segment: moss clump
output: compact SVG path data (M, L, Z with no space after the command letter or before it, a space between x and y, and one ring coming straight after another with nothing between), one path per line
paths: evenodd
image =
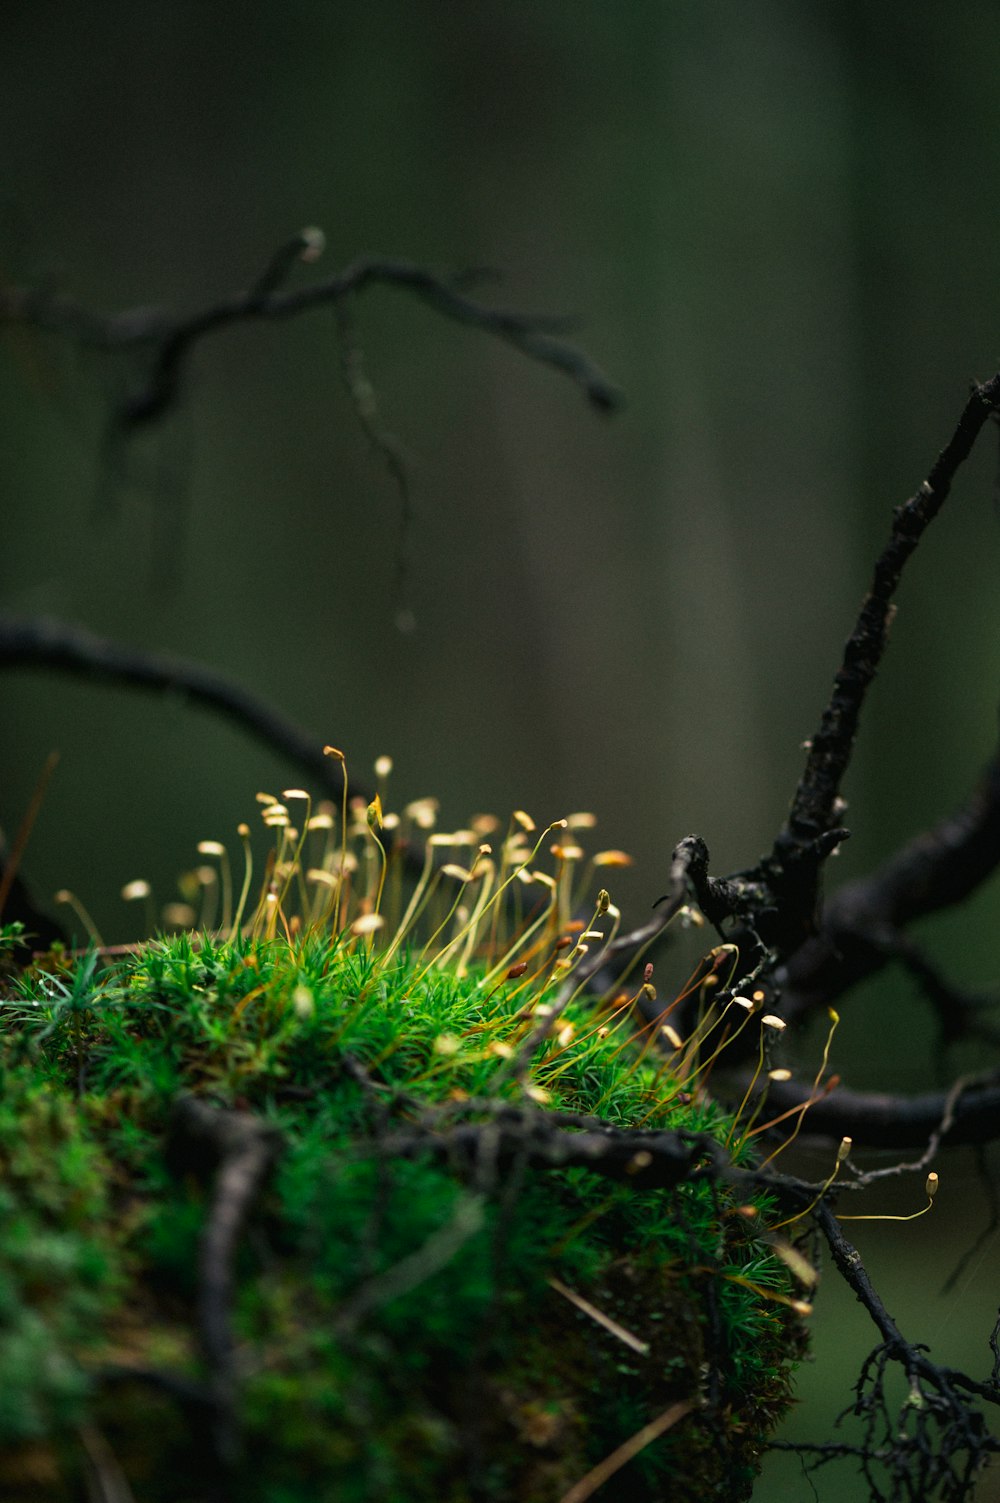
M0 1009L4 1093L0 1124L4 1214L0 1232L0 1478L5 1499L70 1499L98 1441L146 1503L214 1498L210 1422L195 1400L207 1377L198 1321L203 1242L216 1182L212 1165L171 1153L171 1113L182 1094L265 1125L282 1145L239 1245L231 1302L239 1444L228 1463L233 1492L247 1503L556 1499L637 1431L678 1402L691 1410L603 1485L603 1500L745 1496L762 1440L787 1403L790 1361L800 1344L787 1273L761 1238L769 1207L750 1220L717 1185L686 1181L672 1191L638 1190L579 1168L550 1169L392 1153L392 1140L418 1126L489 1122L504 1103L655 1128L680 1126L725 1137L730 1125L630 1042L630 1009L610 1004L603 1014L573 1002L521 1075L512 1060L546 998L400 955L380 960L362 939L179 938L151 943L103 971L90 958L57 974L27 971Z
M84 1418L90 1386L79 1355L102 1349L104 1324L124 1294L107 1187L109 1166L73 1103L64 1094L47 1091L30 1068L4 1062L0 1067L0 1441L5 1446L10 1472L51 1480L55 1472L45 1444Z

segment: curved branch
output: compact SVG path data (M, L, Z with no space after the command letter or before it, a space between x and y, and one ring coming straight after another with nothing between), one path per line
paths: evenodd
M555 1010L559 1012L580 988L589 985L604 990L625 974L637 958L660 936L691 897L702 897L710 906L708 869L709 851L700 835L690 835L681 840L673 850L669 875L669 889L653 906L653 915L642 925L621 935L585 959L575 968L559 994ZM724 907L720 898L720 904L714 920L721 922Z
M873 872L845 884L826 901L819 932L793 954L778 977L783 996L782 1014L789 1020L831 1004L851 988L893 960L893 946L884 942L884 935L895 936L912 921L963 901L995 872L1000 861L1000 753L993 754L970 798L959 808L904 845Z
M984 1382L932 1361L925 1347L908 1342L886 1309L856 1249L846 1237L828 1200L822 1199L813 1213L839 1272L875 1324L883 1340L862 1366L850 1412L861 1420L864 1434L863 1471L875 1498L884 1496L875 1485L872 1464L889 1469L895 1497L927 1498L933 1495L957 1500L967 1498L975 1476L989 1456L1000 1452L1000 1442L991 1434L982 1411L968 1402L969 1396L992 1405L1000 1405L1000 1389L992 1378ZM900 1409L891 1402L884 1381L890 1365L898 1362L907 1380L909 1392Z
M150 362L146 384L131 396L119 415L123 427L133 427L159 418L175 401L184 365L198 341L217 330L242 322L286 319L322 306L335 306L351 294L360 294L375 286L394 286L411 294L447 318L504 340L532 359L564 373L580 386L593 406L610 413L621 405L621 394L582 350L553 334L565 322L487 306L459 290L461 279L447 280L412 262L378 257L359 259L337 274L304 287L280 290L298 260L314 261L322 250L322 234L315 230L305 230L273 255L264 271L250 289L233 294L193 314L174 317L159 309L139 308L108 316L96 315L71 299L28 288L0 288L0 322L39 329L86 347L109 352L146 351Z
M342 796L344 772L341 762L323 755L323 743L236 682L199 663L182 658L125 647L70 624L51 619L0 617L0 668L42 668L66 672L93 682L181 693L193 701L217 712L305 771L334 798ZM353 789L358 796L369 797L362 789Z

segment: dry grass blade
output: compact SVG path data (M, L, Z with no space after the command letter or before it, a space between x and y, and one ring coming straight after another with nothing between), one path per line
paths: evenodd
M556 1278L550 1277L547 1281L550 1287L607 1330L619 1340L641 1355L646 1356L650 1350L649 1343L643 1341Z
M589 1498L618 1470L692 1411L694 1407L689 1401L679 1401L633 1435L587 1474L564 1494L558 1503L582 1503Z

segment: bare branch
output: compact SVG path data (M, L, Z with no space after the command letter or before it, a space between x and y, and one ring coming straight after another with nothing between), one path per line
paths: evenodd
M845 648L841 666L835 677L832 695L810 744L806 765L794 796L785 829L776 843L774 857L780 860L788 843L808 844L832 829L836 822L836 803L850 759L865 696L882 660L892 616L892 603L903 569L947 497L956 472L970 452L979 432L1000 405L1000 373L973 389L949 443L936 460L928 476L914 496L895 511L890 539L876 562L872 583Z
M79 627L51 619L0 617L0 668L44 668L66 672L89 681L161 691L180 692L194 702L216 711L306 772L334 797L341 797L344 771L337 760L324 756L322 737L313 737L266 702L222 674L190 660L131 648L99 637ZM352 791L367 798L360 788Z
M1000 1405L1000 1389L993 1378L982 1381L933 1362L924 1347L909 1342L888 1313L856 1249L846 1237L829 1202L823 1199L815 1208L814 1216L827 1242L836 1268L876 1325L882 1339L862 1367L850 1413L863 1422L862 1469L874 1498L884 1497L877 1484L876 1469L888 1471L892 1487L891 1499L920 1499L936 1496L958 1503L968 1497L974 1478L988 1456L1000 1452L1000 1443L990 1433L982 1410L969 1402L970 1397L992 1405ZM891 1364L898 1364L907 1378L908 1393L900 1408L891 1403L884 1380Z
M799 948L776 978L783 992L783 1013L789 1020L831 1003L900 954L903 942L900 930L913 921L963 901L994 873L1000 860L1000 754L995 754L984 770L977 787L961 807L907 843L876 870L841 887L826 901L819 932Z
M317 231L306 231L276 252L254 285L192 314L177 317L159 309L139 308L106 317L89 311L70 298L23 287L0 289L0 323L31 327L63 338L80 346L107 352L141 352L148 359L146 383L126 400L119 415L123 427L133 427L161 417L174 403L186 362L199 340L236 323L290 318L320 307L337 305L350 294L360 294L376 286L395 287L408 292L445 317L507 341L530 358L566 374L582 388L592 405L609 413L621 406L621 395L583 351L552 333L565 322L490 307L459 290L466 278L445 279L412 262L376 257L357 260L335 275L303 287L282 290L281 286L298 260L315 260L320 244Z
M378 1152L393 1158L428 1157L443 1160L466 1174L474 1171L485 1147L493 1163L502 1169L515 1161L534 1168L583 1168L642 1189L673 1187L689 1176L699 1158L715 1162L720 1153L719 1144L707 1135L681 1133L667 1130L647 1132L605 1126L601 1130L571 1129L555 1126L546 1112L514 1108L497 1112L489 1123L461 1123L442 1132L417 1129L382 1138Z
M668 904L658 917L616 939L611 959L627 958L656 938L690 890L708 919L741 950L741 962L774 993L783 993L782 1013L788 1018L828 1003L895 956L905 962L929 992L944 1019L952 1008L955 1033L972 1015L972 1001L949 986L899 932L907 922L967 897L1000 863L1000 759L994 756L973 796L961 809L909 843L874 874L847 886L822 909L819 884L825 860L849 832L837 823L843 811L840 788L851 757L865 695L880 665L902 570L947 497L953 478L988 419L1000 409L999 373L972 391L952 438L916 494L895 512L890 538L876 562L872 584L847 643L830 700L814 739L785 824L770 852L755 865L722 879L709 876L707 849L699 837L689 837L675 849Z
M176 1169L199 1174L214 1172L211 1203L202 1234L199 1253L198 1317L202 1354L208 1369L215 1412L215 1447L219 1460L225 1464L234 1460L239 1448L231 1309L234 1283L234 1261L243 1226L278 1153L281 1140L276 1130L247 1112L220 1109L191 1096L182 1096L173 1103L167 1161Z
M837 1140L849 1135L857 1146L905 1150L921 1149L934 1137L943 1146L991 1142L1000 1137L1000 1070L959 1083L946 1091L930 1092L911 1097L879 1092L861 1092L838 1088L809 1105L805 1121L809 1133ZM803 1105L811 1096L810 1088L796 1081L770 1083L767 1103L776 1115Z

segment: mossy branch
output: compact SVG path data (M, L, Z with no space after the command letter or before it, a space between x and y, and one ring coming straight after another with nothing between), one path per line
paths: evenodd
M552 1122L553 1113L517 1108L495 1112L492 1122L457 1124L443 1130L423 1129L391 1135L380 1140L379 1151L393 1158L427 1157L444 1161L461 1172L474 1174L485 1153L500 1172L506 1172L516 1163L530 1169L585 1168L606 1178L641 1189L669 1189L691 1176L693 1167L701 1160L718 1161L719 1144L707 1135L668 1131L645 1132L602 1124L600 1129L571 1129Z
M280 1150L280 1134L249 1112L221 1109L191 1095L183 1095L174 1102L166 1160L176 1171L211 1177L211 1202L202 1233L199 1258L198 1325L203 1358L209 1374L209 1387L214 1411L213 1448L221 1466L229 1466L240 1452L231 1310L234 1287L234 1260L245 1222Z

